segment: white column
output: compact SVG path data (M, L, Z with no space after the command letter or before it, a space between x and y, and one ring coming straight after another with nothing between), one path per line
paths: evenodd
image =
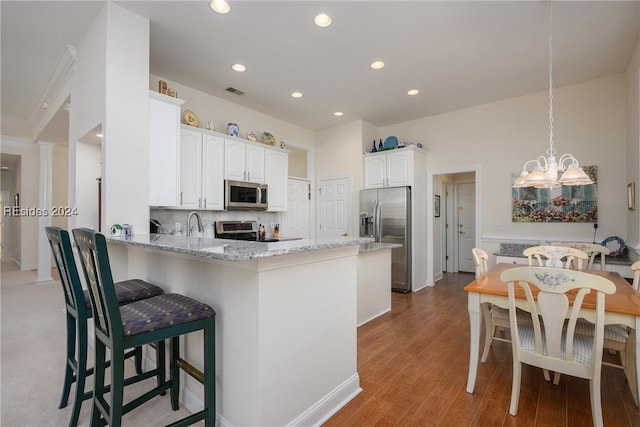
M44 228L51 225L52 179L52 151L54 144L47 142L39 142L40 148L40 167L38 207L44 211L45 209L48 215L40 215L38 223L38 266L36 283L50 282L54 279L51 276L51 254L49 245Z

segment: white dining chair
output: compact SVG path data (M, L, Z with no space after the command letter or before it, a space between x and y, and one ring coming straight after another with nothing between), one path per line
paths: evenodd
M595 260L598 255L600 256L600 262L599 269L605 272L606 258L610 253L610 249L605 246L599 244L583 242L553 242L552 245L556 246L571 247L585 252L589 256L587 263L586 269L594 269L595 264Z
M483 318L485 327L485 339L483 352L481 358L481 362L485 363L488 357L491 346L494 340L511 343L511 339L495 334L500 330L505 331L510 328L509 319L509 309L486 303L482 307ZM476 279L481 278L487 271L488 254L484 250L477 248L473 248L472 253L475 267ZM528 317L525 313L521 313L521 321L527 323Z
M524 249L523 254L528 258L529 266L539 266L563 268L569 268L579 270L583 270L583 262L588 262L588 255L582 251L574 248L559 246L545 245L543 246L535 246Z
M509 308L512 339L513 364L512 391L509 412L513 417L517 414L521 382L522 363L542 368L545 373L545 380L550 381L547 371L553 371L589 380L592 418L595 426L603 426L600 385L604 332L604 316L605 294L613 294L616 290L614 283L603 277L583 272L566 269L541 267L522 267L505 270L501 274L501 280L508 283ZM575 334L576 322L579 316L589 315L595 326L595 333L593 337ZM595 313L580 313L584 296L595 291L596 299ZM518 306L530 313L532 326L519 324L516 315L516 300ZM566 294L571 291L577 291L571 306ZM527 300L516 299L517 291L524 291ZM540 291L534 299L534 287Z
M631 266L631 268L634 274L632 285L633 287L636 291L640 291L640 261L635 261Z

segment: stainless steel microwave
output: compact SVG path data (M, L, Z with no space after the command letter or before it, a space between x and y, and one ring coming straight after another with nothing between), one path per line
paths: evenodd
M225 180L225 210L266 210L268 207L268 185L250 182Z

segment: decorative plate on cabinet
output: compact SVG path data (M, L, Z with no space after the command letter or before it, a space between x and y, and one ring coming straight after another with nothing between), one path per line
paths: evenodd
M396 136L390 136L386 138L383 145L384 148L389 149L396 148L398 145L398 140Z
M190 110L185 110L183 113L183 118L184 122L188 125L197 127L199 124L199 119L196 113Z

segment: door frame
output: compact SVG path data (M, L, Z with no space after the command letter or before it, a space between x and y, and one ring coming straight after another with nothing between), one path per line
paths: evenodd
M476 203L475 222L476 233L475 242L475 246L478 247L481 240L482 231L481 227L482 219L482 195L481 184L482 180L481 169L481 165L477 164L476 165L462 166L430 170L427 171L427 252L431 256L427 256L427 286L435 286L435 278L434 261L435 257L434 250L436 238L441 239L441 234L436 235L434 225L434 207L435 183L434 176L439 175L445 175L469 172L475 173L475 199ZM457 267L457 258L453 264Z

